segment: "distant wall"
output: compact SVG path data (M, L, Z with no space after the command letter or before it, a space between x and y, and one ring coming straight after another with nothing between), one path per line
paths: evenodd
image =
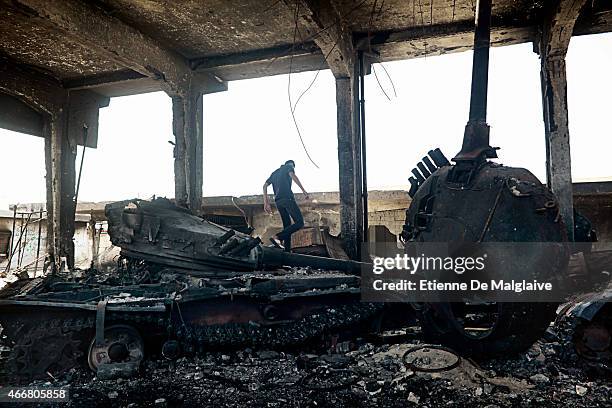
M119 248L113 246L107 233L107 225L103 215L103 203L88 203L89 209L79 207L85 213L77 214L75 237L75 246L76 266L87 269L94 258L94 235L99 237L98 254L93 265L102 270L115 266L119 256ZM277 211L270 215L263 211L263 201L261 196L232 197L204 197L203 212L209 215L213 214L237 216L242 217L242 213L236 206L240 207L250 225L255 228L254 235L260 236L264 242L282 229L282 222ZM576 209L589 218L598 234L599 242L596 246L597 250L612 250L612 193L597 191L582 191L576 188L574 201ZM411 201L404 191L379 191L369 193L369 214L368 218L370 226L383 225L395 236L400 235L405 219L405 211ZM296 194L297 201L303 213L306 226L315 227L327 227L332 235L340 235L338 193L312 193L310 202L305 200L300 194ZM29 229L25 252L22 265L35 260L38 233L37 226ZM12 212L2 211L0 215L0 230L10 230L12 226ZM46 223L42 224L41 254L45 253L46 239ZM0 257L0 271L6 264L6 260ZM90 213L97 222L90 221ZM18 219L17 232L20 225Z
M92 249L89 226L87 222L82 220L75 223L75 234L74 238L75 246L75 264L79 267L88 267L91 261ZM21 262L22 267L27 265L32 264L32 271L35 264L39 238L38 228L40 221L34 219L34 221L28 225L27 234L23 234L20 244L22 253ZM46 252L47 236L46 220L44 217L41 225L40 240L40 257L44 257ZM11 212L10 216L7 214L0 214L0 231L12 231L13 221ZM21 218L17 218L15 226L14 241L14 248L17 248L17 244L20 236ZM0 255L0 271L4 270L8 262L8 258ZM19 251L16 251L11 264L12 269L18 266L17 258ZM40 270L43 266L43 260L40 260L38 264Z

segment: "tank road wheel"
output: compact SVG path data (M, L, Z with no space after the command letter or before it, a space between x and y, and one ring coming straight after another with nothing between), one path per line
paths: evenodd
M555 316L557 304L549 303L499 303L472 305L461 303L431 303L423 306L419 313L423 332L428 341L443 344L469 355L481 357L491 357L520 352L530 347L536 340L542 336Z
M134 363L139 365L144 356L144 344L142 338L136 329L128 325L114 325L104 329L104 342L101 344L96 344L96 338L92 340L89 348L88 357L89 367L96 373L99 366L103 364L120 363Z

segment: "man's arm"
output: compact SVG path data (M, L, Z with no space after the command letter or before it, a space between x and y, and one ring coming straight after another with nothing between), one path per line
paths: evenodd
M301 183L299 179L295 174L294 172L289 172L290 177L292 178L294 182L298 185L304 194L305 195L305 199L309 199L309 195Z
M268 186L271 184L267 181L266 181L263 186L263 192L264 210L271 215L272 211L271 207L267 193Z

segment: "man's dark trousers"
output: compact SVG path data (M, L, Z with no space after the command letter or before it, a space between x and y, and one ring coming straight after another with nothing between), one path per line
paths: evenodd
M284 229L277 234L278 239L282 241L286 251L290 251L291 247L291 234L292 234L300 229L304 226L304 222L302 214L297 204L294 199L278 199L275 203L282 220Z

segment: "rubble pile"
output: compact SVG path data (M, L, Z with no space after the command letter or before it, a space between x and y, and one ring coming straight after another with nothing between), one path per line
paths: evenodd
M526 352L516 357L478 362L455 354L450 350L423 343L419 336L404 337L400 343L388 344L362 339L336 344L335 352L315 353L313 349L288 352L246 349L229 352L205 353L196 357L182 357L175 361L153 358L144 362L140 376L129 379L99 380L87 369L73 369L61 378L51 379L47 385L70 386L72 407L107 406L135 407L194 406L279 406L391 406L480 406L484 407L537 406L608 407L612 398L612 378L609 369L585 362L575 354L571 340L571 322L562 321L550 328L545 336ZM390 335L390 339L401 339Z

